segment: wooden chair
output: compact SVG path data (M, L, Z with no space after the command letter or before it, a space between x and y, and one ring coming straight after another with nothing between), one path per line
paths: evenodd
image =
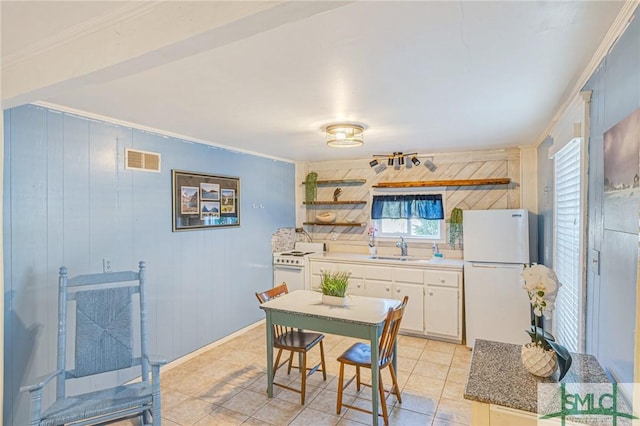
M274 379L273 384L278 386L301 394L301 405L305 405L306 387L306 378L317 371L321 371L326 382L326 369L323 344L324 335L317 333L300 331L292 328L274 324L273 326L274 340L274 346L278 351L274 365L273 370ZM275 376L278 369L287 362L288 368L287 374L290 374L293 364L294 353L301 355L301 363L297 367L301 374L301 388L297 389L275 382ZM255 294L261 304L288 293L288 289L286 283L282 283L281 285L260 293ZM308 368L306 365L307 361L307 352L317 345L319 343L321 362L313 367ZM290 351L289 358L280 364L280 359L283 351Z
M130 271L103 273L67 278L67 267L61 267L59 274L59 293L57 371L37 379L35 384L21 387L21 391L29 391L31 398L30 425L103 424L113 420L138 417L143 425L161 426L160 386L160 366L167 362L147 353L147 308L145 294L146 277L145 262L139 262L139 272ZM72 380L127 369L140 366L141 381L71 396L67 395L67 387ZM56 399L50 407L42 411L41 403L44 388L55 377L57 382ZM74 365L67 369L67 334L71 334L70 342L75 342ZM75 330L67 330L67 308L75 306ZM102 379L123 380L117 372ZM134 294L139 294L139 311L134 308ZM134 345L134 336L141 340ZM72 316L69 323L74 323Z
M386 403L386 397L391 394L395 394L400 404L402 401L395 370L393 366L394 347L399 329L404 310L408 301L408 296L405 296L401 305L395 309L390 309L387 315L379 344L379 384L380 404L382 408L382 415L385 425L388 425L388 413ZM356 378L357 388L359 392L361 385L370 386L361 382L360 373L361 367L371 369L371 347L367 344L360 342L353 345L349 348L337 359L340 363L340 366L336 414L340 415L343 406L367 413L372 414L372 412L361 408L342 403L344 389ZM388 366L393 384L390 391L385 391L382 379L382 370ZM356 374L344 386L344 368L345 364L356 366Z

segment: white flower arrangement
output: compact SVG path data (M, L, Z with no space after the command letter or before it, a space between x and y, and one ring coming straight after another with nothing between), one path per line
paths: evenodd
M546 266L539 264L529 266L525 265L521 275L521 279L523 283L523 287L527 292L535 315L548 317L548 314L553 311L558 290L561 285L554 271Z
M545 359L539 353L555 353L560 370L558 381L563 378L572 364L572 357L568 350L563 346L557 343L552 335L544 331L544 322L538 319L542 316L547 317L554 309L558 291L561 285L554 271L548 267L540 264L534 265L525 265L521 274L522 287L527 291L534 314L534 325L526 332L530 335L532 342L523 346L522 352L523 364L528 365L523 361L534 359ZM552 374L556 368L555 361L544 366L550 368L541 373L536 363L536 371L526 368L535 375L546 377ZM538 351L537 355L533 356L531 350Z

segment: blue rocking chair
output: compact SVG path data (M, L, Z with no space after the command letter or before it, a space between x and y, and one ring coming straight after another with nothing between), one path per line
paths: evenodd
M143 425L161 426L160 381L160 367L167 361L147 354L147 309L145 295L146 270L144 262L140 261L138 271L113 272L67 277L67 267L61 267L59 277L59 316L57 362L57 371L37 379L35 384L21 387L21 391L29 391L31 397L30 414L30 425L85 425L102 424L113 420L138 417ZM72 396L66 395L66 382L73 379L130 368L140 366L142 381ZM66 363L67 341L67 303L75 301L75 364L72 369L67 369ZM56 401L47 409L42 411L42 394L44 388L53 378L57 378ZM134 333L134 296L139 293L139 333ZM139 348L134 345L134 334L140 334Z

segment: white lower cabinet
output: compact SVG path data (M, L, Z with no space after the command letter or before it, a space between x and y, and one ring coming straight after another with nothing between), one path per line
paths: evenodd
M401 324L401 329L415 333L424 333L425 318L424 303L424 286L422 285L401 283L395 283L393 297L395 299L402 300L405 295L409 297L408 303L403 316Z
M365 284L363 279L361 278L351 278L347 289L347 294L360 296L364 296L366 295L365 290Z
M351 263L314 262L310 262L311 276L311 288L308 290L314 290L320 287L323 272L348 272L350 277L347 291L347 295L356 295L365 296L364 274L364 266L359 264Z
M393 284L391 281L385 281L369 279L366 279L365 284L365 296L369 297L382 298L390 299L393 298L392 288Z
M350 272L350 280L347 294L401 300L406 296L410 298L401 323L401 331L408 333L461 343L462 339L462 272L457 270L440 270L427 267L422 268L390 265L374 265L370 263L317 261L311 260L311 278L314 288L318 287L324 270Z
M458 307L458 289L454 288L426 286L426 320L426 333L430 335L456 338L459 334Z
M425 329L424 292L424 268L396 267L393 270L393 279L394 283L393 294L393 298L401 300L406 296L410 297L401 323L401 330L413 333L424 334Z
M461 292L462 276L461 272L436 270L427 270L425 273L426 294L425 299L425 331L428 336L452 339L459 342L462 342L462 296Z

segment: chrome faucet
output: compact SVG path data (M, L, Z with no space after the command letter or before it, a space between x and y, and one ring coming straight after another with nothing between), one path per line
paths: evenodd
M396 248L397 247L401 249L401 256L407 256L407 244L403 237L401 235L400 238L401 241L396 244Z

